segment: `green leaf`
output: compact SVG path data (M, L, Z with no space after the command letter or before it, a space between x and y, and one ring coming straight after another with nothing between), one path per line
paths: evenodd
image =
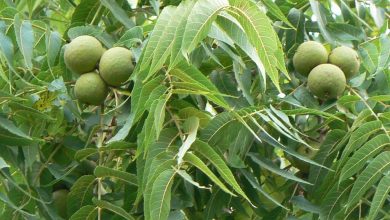
M19 207L16 206L7 196L2 193L0 193L0 201L1 201L9 207L18 212L24 215L32 217L35 216L27 212L23 211L23 209Z
M5 57L7 61L8 65L11 70L14 70L13 64L14 52L14 46L10 38L4 34L5 33L0 32L0 50Z
M335 156L335 154L331 154L332 149L337 145L343 142L343 138L348 137L346 131L336 129L331 131L326 135L325 139L322 143L314 159L317 162L322 165L327 167L331 167ZM310 187L310 191L317 192L325 177L328 171L321 167L315 166L311 166L309 176L309 182L313 184L313 187ZM345 138L344 145L347 140Z
M289 179L306 184L312 185L312 184L297 177L291 173L285 170L279 168L274 164L270 161L265 158L260 157L260 155L252 153L249 153L248 156L256 163L262 168L266 169L272 172L285 178Z
M362 45L359 47L359 54L362 59L362 63L366 70L371 74L375 73L377 69L379 57L380 57L380 54L375 44L371 43L367 43Z
M256 5L256 3L250 0L246 1L236 0L228 0L231 6L228 11L231 15L237 19L245 31L251 44L255 47L263 64L267 74L280 92L279 79L279 70L285 74L289 79L285 65L282 46L272 26L270 21L263 11Z
M386 176L382 178L377 187L373 198L372 201L368 217L367 216L367 220L374 220L377 215L379 212L379 211L385 202L388 197L389 192L390 194L390 175L386 175Z
M229 38L229 40L238 45L255 63L263 79L266 78L264 66L255 48L250 42L247 37L247 36L240 26L237 20L227 14L228 15L223 15L218 17L211 29L218 34L217 36L211 34L211 36L216 38L222 40L219 36L221 34ZM266 85L265 82L266 82L264 79L264 86ZM230 46L234 46L234 44L230 44ZM223 42L228 43L226 40Z
M186 119L193 116L199 118L199 123L200 127L205 127L208 123L209 122L211 117L210 116L206 111L203 111L193 107L185 107L179 109L178 116L182 119Z
M169 170L176 165L176 161L172 158L174 158L174 154L171 152L162 152L156 156L152 162L152 164L150 167L150 171L146 177L147 182L143 189L144 203L144 207L145 219L150 219L152 211L151 210L151 206L150 206L152 202L151 198L151 194L154 183L159 175L166 170Z
M4 168L10 167L2 157L0 157L0 170Z
M357 178L354 184L349 197L348 202L348 207L354 206L368 189L374 185L386 172L390 171L390 151L387 151L380 154L372 160L364 170Z
M287 17L290 22L296 28L286 30L286 43L285 50L287 53L288 58L292 58L295 53L296 49L300 44L304 42L305 34L305 17L304 13L300 10L295 8L291 8L289 12Z
M231 199L231 196L222 190L218 188L212 190L212 193L203 212L203 219L213 219L217 213L225 207L225 202Z
M13 110L19 114L27 115L31 117L31 118L40 119L44 120L55 121L55 119L47 114L44 113L36 109L25 105L17 102L10 102L9 105Z
M192 178L193 177L184 170L176 170L176 173L179 174L182 178L196 187L200 189L207 189L211 190L211 188L204 186L202 186Z
M81 176L73 185L71 188L67 198L67 210L68 216L70 216L84 206L93 204L92 203L93 194L93 190L95 183L95 177L91 175L84 175L86 176Z
M138 158L137 162L137 168L138 186L138 190L137 201L139 200L142 195L143 191L146 186L149 179L149 174L154 171L155 171L157 167L161 165L160 162L154 162L154 160L157 156L158 155L164 151L175 141L178 136L178 131L175 129L170 128L172 129L164 129L161 133L159 139L151 145L144 162L144 168L138 165L142 159Z
M375 137L364 144L359 150L355 152L352 156L342 168L339 180L340 182L354 175L373 157L378 153L382 151L382 150L386 145L390 145L390 140L388 136L384 134L382 134Z
M70 220L95 220L97 216L98 212L98 208L94 206L90 205L86 205L88 206L85 206L76 211L70 218Z
M202 160L195 155L191 153L187 153L184 157L184 161L189 163L196 167L200 170L206 175L218 186L225 192L233 196L235 196L235 194L228 189L218 178L207 166Z
M169 74L176 78L181 80L182 81L187 83L191 83L196 86L199 90L203 90L204 91L212 93L210 94L205 95L209 100L227 109L230 109L229 105L226 103L224 99L220 96L218 91L216 87L197 69L192 65L190 65L184 62L179 63L174 69L169 72ZM197 91L195 92L199 92L201 91Z
M342 119L332 114L322 111L314 109L304 108L306 107L301 107L296 109L290 110L283 110L284 113L290 116L291 115L305 115L309 114L321 116L327 118L332 118L340 121L344 121Z
M372 121L363 124L353 132L350 138L348 143L344 149L344 150L341 156L339 164L339 168L345 163L348 158L349 155L355 150L361 147L368 139L371 135L375 133L379 130L381 129L382 123L379 121Z
M171 17L175 15L176 7L170 6L165 8L160 15L152 32L147 44L143 50L143 57L139 65L140 71L147 70L145 69L149 68L148 76L145 78L147 79L160 69L170 53L170 49L174 34L175 26L171 24L176 20Z
M21 145L27 145L32 143L33 139L29 136L27 135L17 127L13 124L13 122L7 119L0 116L0 140L3 144L12 145L10 146Z
M165 117L165 105L167 104L168 100L167 96L163 98L158 100L155 111L153 112L154 116L154 129L156 133L156 139L158 139L163 128Z
M293 198L292 196L291 202L300 209L308 212L315 213L319 214L320 212L320 208L317 206L313 204L302 196L294 196Z
M129 29L135 26L135 24L129 17L121 6L115 1L104 0L100 0L101 4L108 8L117 20L122 23L125 27Z
M334 184L332 188L330 189L328 194L321 200L321 210L320 215L321 219L329 220L333 219L333 217L341 208L344 204L343 203L348 195L348 193L350 190L353 184L351 182L353 181L346 181L338 185L339 184Z
M376 96L368 97L369 100L371 100L379 102L386 102L390 101L390 95L378 95Z
M143 31L142 27L138 26L136 26L126 31L115 44L114 46L121 46L123 45L127 47L132 47L138 44L140 44L142 43L143 35Z
M169 70L175 67L183 58L182 51L181 49L186 26L188 19L189 14L191 13L196 1L185 1L180 4L179 8L183 7L183 9L179 9L177 10L182 12L176 14L175 18L177 21L177 25L174 37L174 43L173 41L171 52L169 66Z
M154 47L156 48L153 54L152 63L151 63L149 75L153 74L161 68L171 53L172 47L176 39L174 39L176 29L180 23L180 20L176 18L185 11L188 6L193 3L182 3L178 7L174 9L166 6L160 15L159 20L160 21L167 10L166 13L170 13L170 20L168 24L163 24L166 25L164 32L160 33L160 38L158 44Z
M268 199L272 202L281 207L284 209L289 210L288 208L284 206L275 199L264 190L262 188L256 179L253 174L243 169L241 169L241 172L246 179L247 179L251 186L262 194Z
M327 23L326 26L328 31L332 33L332 35L336 37L339 41L349 41L353 40L358 41L363 41L365 37L365 36L364 32L360 29L356 27L349 24L341 23Z
M94 197L93 201L98 207L112 212L128 220L135 220L135 218L134 218L122 208L109 202L103 200L99 200L95 198Z
M118 132L114 137L110 139L109 143L116 141L120 141L126 138L129 133L131 128L132 128L133 124L137 122L145 111L149 106L145 106L145 100L149 100L148 99L156 88L160 85L164 77L160 76L155 78L144 84L143 85L142 78L136 78L135 83L132 93L131 112L122 128Z
M5 118L0 116L0 127L10 133L19 137L20 137L31 140L31 138L14 125L13 122Z
M190 117L185 121L184 126L186 130L186 134L187 134L186 138L179 150L177 157L178 164L180 164L183 162L183 158L186 153L194 142L195 142L199 125L199 119L196 117Z
M334 40L326 28L327 22L326 16L321 10L321 4L319 1L313 0L309 0L313 13L316 17L318 24L318 26L322 35L329 44L335 45L335 41Z
M47 30L46 33L45 37L47 54L48 65L51 67L53 67L61 49L62 42L61 39L61 35L56 31L51 31Z
M388 66L390 61L390 38L384 34L385 35L381 35L380 40L380 46L381 50L378 63L377 72L375 73L379 73L379 72L384 70L389 67Z
M81 0L80 4L78 4L74 11L72 15L71 22L72 25L76 24L76 25L80 24L91 23L96 13L99 13L98 9L99 9L100 4L101 6L100 1L92 0ZM95 20L95 22L99 20L98 16Z
M137 176L133 174L126 172L106 167L101 166L97 166L94 171L94 175L99 178L110 177L116 178L121 180L129 184L137 186Z
M137 151L136 156L138 156L143 153L146 155L149 149L150 145L158 139L161 131L162 130L165 117L165 106L170 96L165 95L161 95L158 99L154 99L152 94L147 102L153 100L153 101L149 110L149 113L146 119L142 130L138 137L139 146Z
M170 211L171 195L171 189L176 172L174 170L170 169L171 170L166 170L163 172L158 176L153 184L151 195L150 205L151 211L150 219L156 219L163 220L167 219Z
M26 21L21 21L18 14L14 17L14 22L15 32L17 43L22 54L24 59L24 62L27 68L31 71L33 67L32 59L33 59L34 38L34 34L32 26L30 22L31 21L24 20Z
M251 202L239 185L235 178L233 174L224 161L208 144L202 141L198 140L192 145L195 151L200 154L214 165L218 172L221 176L233 189L250 203L252 203Z
M229 7L228 0L217 0L213 1L203 0L198 0L195 4L190 13L187 19L186 27L184 33L182 45L182 50L184 55L188 56L188 54L194 50L201 40L202 41L206 37L211 27L212 23L216 18L219 13L225 8Z
M136 144L127 142L125 141L114 141L116 142L112 142L105 146L98 149L99 148L85 148L77 151L74 156L75 160L80 161L86 159L86 158L99 153L100 152L106 152L125 151L130 149L134 149L136 148Z
M282 21L292 28L295 29L295 28L289 21L278 6L278 5L271 0L262 0L261 2L266 6L268 11L277 18L281 21Z

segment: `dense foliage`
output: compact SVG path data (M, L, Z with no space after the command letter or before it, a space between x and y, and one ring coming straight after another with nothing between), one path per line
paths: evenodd
M147 0L0 0L0 219L187 219L390 219L390 49L389 24L390 8L388 0L357 1L342 0ZM122 47L130 49L135 66L130 78L124 85L109 88L109 95L101 106L88 105L76 98L74 88L76 79L86 76L71 72L64 60L65 49L74 38L88 34L98 39L105 48ZM348 79L345 91L337 99L319 99L307 88L307 77L294 70L293 57L298 47L305 41L315 41L323 44L328 52L342 44L358 52L361 65L357 74ZM107 70L119 67L106 61ZM82 91L90 91L87 83Z

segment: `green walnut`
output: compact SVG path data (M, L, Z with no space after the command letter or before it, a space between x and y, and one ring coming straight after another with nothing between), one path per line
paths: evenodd
M115 47L107 50L102 56L99 65L99 70L101 76L108 85L113 86L119 86L128 80L133 71L134 67L132 60L132 55L131 51L125 48L121 47Z
M342 94L345 89L346 85L346 78L343 72L340 68L335 65L331 64L321 64L313 69L310 73L308 77L308 85L309 89L313 94L319 98L324 100L329 99L336 98Z
M75 95L78 100L84 103L92 105L98 105L102 104L105 100L108 94L108 88L106 84L102 78L96 73L92 72L88 73L86 73L80 76L77 80L74 89Z
M307 76L313 68L321 64L327 63L328 59L328 53L325 47L321 44L317 42L313 41L309 41L302 43L297 49L296 54L295 52L293 59L293 64L296 71L301 74L305 76Z
M339 67L344 73L347 79L350 78L358 73L360 66L360 60L358 55L356 51L348 47L344 46L340 46L332 50L332 51L329 56L329 62Z
M54 206L57 211L58 215L65 219L67 219L67 199L69 191L66 189L61 189L56 191L52 193L53 204Z
M72 71L76 73L81 74L93 71L95 69L98 62L101 57L103 52L103 48L100 42L96 38L87 35L83 35L78 37L73 40L66 46L64 56L65 63L68 68Z

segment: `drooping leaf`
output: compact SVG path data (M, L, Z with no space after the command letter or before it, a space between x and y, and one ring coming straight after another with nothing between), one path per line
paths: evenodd
M123 9L116 1L100 0L101 4L108 8L118 21L120 21L125 27L129 29L135 26L135 23L131 20Z
M372 200L372 201L368 217L367 216L367 220L374 220L379 212L379 211L385 202L386 198L387 199L390 192L390 175L386 175L386 176L382 178L382 179L379 183L376 189L376 191Z
M184 157L184 161L189 163L196 167L200 170L206 175L218 186L224 191L229 194L235 196L218 178L207 166L200 158L195 155L191 153L187 153Z
M148 77L147 75L146 80L159 69L159 66L162 67L162 64L157 66L156 67L156 63L161 59L161 63L164 63L170 51L170 45L173 39L175 28L173 24L175 19L171 17L175 15L176 7L171 6L165 8L160 15L148 41L148 42L143 51L143 58L140 63L140 71L142 71L149 67ZM156 61L156 54L159 54L158 58ZM154 62L154 65L151 63Z
M311 185L312 184L299 178L289 172L284 170L277 167L271 162L265 158L262 158L258 155L251 153L249 153L248 156L256 163L260 165L260 167L261 167L268 170L285 178L289 179L306 184L307 184Z
M386 145L390 145L390 140L387 135L383 134L381 134L368 141L357 151L352 156L343 167L341 171L339 182L340 180L340 182L354 175L373 157L383 149Z
M176 172L174 170L170 169L171 170L166 170L164 171L158 176L153 184L151 195L150 205L151 209L150 219L157 219L166 220L168 217L170 209L171 195L171 189Z
M187 135L185 140L182 145L179 149L177 160L179 165L180 164L183 162L183 158L186 153L190 148L193 143L194 143L196 139L197 133L199 126L199 119L196 117L190 117L185 121L186 133L189 135Z
M345 163L348 155L355 150L359 148L367 141L370 136L378 131L381 127L382 123L379 121L373 121L365 123L355 130L352 134L347 145L346 146L341 156L340 161L341 161L339 167Z
M233 189L250 203L252 203L251 202L245 193L241 188L235 178L233 174L221 157L206 143L202 141L198 140L193 144L193 147L196 151L199 155L200 154L214 165L218 172L221 176Z
M335 214L341 209L343 204L347 199L348 194L352 187L353 183L350 182L352 181L345 181L339 185L337 184L333 185L333 186L329 192L321 201L321 210L320 215L321 219L329 220L332 219Z
M201 40L203 40L207 35L211 27L212 23L216 18L221 11L229 6L228 0L217 0L213 1L201 0L196 2L191 11L187 19L186 27L184 33L182 45L183 54L187 55L194 50Z
M88 206L85 206L76 211L70 218L70 220L95 220L97 216L98 212L97 210L98 208L94 206L90 205L86 205Z
M84 206L92 204L93 192L94 185L96 180L94 176L90 175L87 175L80 177L73 185L68 195L67 208L67 212L69 216L70 216L78 210Z
M61 37L59 33L55 31L47 31L45 36L46 38L46 46L48 62L49 66L54 66L56 60L59 54L59 52L61 48L62 40L61 42Z
M288 210L288 208L284 206L274 198L265 191L260 185L256 179L253 174L247 171L242 169L241 171L244 177L247 179L251 186L262 194L268 199L272 202L281 207L287 210Z
M11 70L14 70L14 63L13 65L14 59L14 46L12 42L9 37L7 37L4 33L0 32L0 50L4 55L7 61L8 65Z
M261 2L265 5L270 13L276 17L281 21L283 21L285 23L290 27L294 29L295 28L289 21L285 16L276 3L270 0L262 0Z
M26 67L30 70L32 70L33 66L32 60L33 58L33 52L35 39L34 38L34 34L31 22L27 20L21 21L21 20L18 14L14 18L15 33L20 52L22 53Z
M111 168L101 166L97 166L94 171L94 175L99 178L109 177L113 177L121 180L129 184L131 184L137 186L137 176L133 174L126 172L118 170L115 170Z
M238 20L245 31L251 44L255 47L264 66L266 72L276 87L280 90L279 81L279 70L285 74L288 74L285 66L282 47L268 18L255 2L251 1L229 0L231 6L229 9L230 14Z
M175 156L171 153L163 152L158 155L155 158L152 162L151 168L149 174L146 178L147 179L146 186L144 186L143 194L144 198L144 205L145 219L151 219L152 211L152 189L155 185L154 184L156 180L159 176L162 173L167 170L171 170L173 166L177 165L176 164L176 161L172 158Z
M232 17L228 15L219 16L216 20L212 29L214 28L216 33L221 32L231 41L239 46L255 63L263 79L266 78L264 66L256 50L252 45L248 39L245 33L240 26L240 24ZM215 37L220 40L223 40L217 36L213 35L211 36ZM224 40L223 42L228 43L229 41ZM264 79L264 85L266 85L266 81ZM235 45L230 44L231 47Z
M373 159L369 164L363 171L363 172L359 174L352 188L350 195L348 199L348 207L351 207L356 204L359 200L369 188L373 186L386 172L390 171L390 151L385 151Z
M122 208L119 206L111 203L107 201L101 200L99 200L95 198L94 197L93 201L98 207L112 212L126 219L127 220L136 220L131 215Z
M100 5L100 1L92 0L81 0L80 4L77 5L71 19L71 24L80 24L91 23L94 18L96 13L98 13L98 9ZM95 22L96 22L100 19L96 18L95 18Z
M202 91L209 93L205 95L208 99L225 108L230 109L229 105L226 102L221 96L216 87L197 69L192 65L190 65L184 62L179 63L174 69L169 72L169 74L178 79L184 82L194 84L195 92L199 93ZM184 88L188 88L188 84L185 84ZM179 86L180 84L175 83Z
M13 122L7 119L0 116L0 140L3 144L7 144L12 146L17 145L25 145L29 144L33 142L33 139L22 131L17 127L13 124Z

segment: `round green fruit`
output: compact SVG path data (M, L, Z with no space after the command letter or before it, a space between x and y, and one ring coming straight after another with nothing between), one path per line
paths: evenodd
M338 67L332 64L321 64L313 69L310 73L308 77L308 86L311 92L319 98L324 100L328 99L335 98L342 94L345 89L346 85L346 79L344 74L342 70Z
M64 56L65 63L68 68L72 71L76 73L81 74L93 71L96 67L96 65L101 57L103 52L103 48L100 42L96 38L87 35L83 35L78 37L73 40L66 46Z
M360 66L360 62L359 57L356 51L348 47L344 46L341 46L334 49L329 56L329 62L339 67L344 73L347 79L357 74L359 70Z
M54 206L57 211L58 215L65 219L67 218L67 198L69 191L65 189L61 189L56 191L52 193L53 204Z
M134 67L132 60L132 55L131 51L125 48L121 47L115 47L107 50L102 56L99 65L99 70L101 76L108 85L115 86L119 86L128 80L133 71Z
M301 74L305 76L307 76L313 68L321 64L327 63L328 59L328 53L325 47L321 44L317 42L313 41L309 41L302 43L297 49L296 54L295 52L293 59L293 64L296 71Z
M108 88L104 81L103 80L97 73L91 72L90 73L86 73L80 76L77 80L74 89L75 95L78 100L84 103L92 105L99 105L103 103L106 98L108 94Z

